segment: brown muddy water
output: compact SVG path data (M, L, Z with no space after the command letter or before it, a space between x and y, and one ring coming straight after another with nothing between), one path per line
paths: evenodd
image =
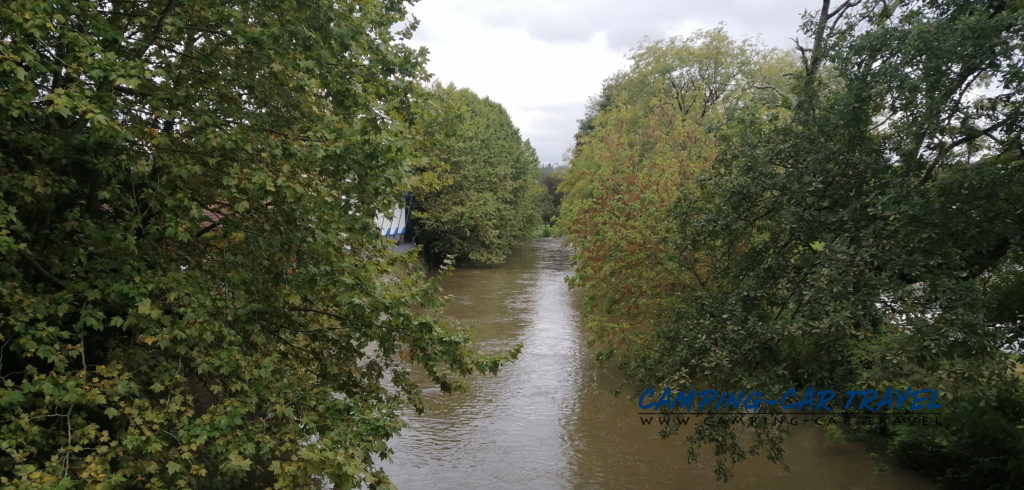
M621 381L612 368L598 364L586 346L585 334L579 322L577 293L569 290L564 280L572 271L568 251L557 238L539 239L513 255L502 267L457 270L442 283L451 300L446 313L473 328L477 347L492 352L521 343L524 347L518 360L495 376L472 377L469 392L446 395L433 388L425 388L426 414L407 413L408 427L391 443L396 455L383 467L399 489L541 489L556 488L621 489L632 488L871 489L876 488L921 489L934 487L913 472L885 465L862 443L828 441L823 430L810 424L794 426L785 446L788 469L757 456L737 465L734 478L725 485L715 480L712 460L707 457L688 465L683 437L660 439L657 425L642 425L636 400L611 394Z

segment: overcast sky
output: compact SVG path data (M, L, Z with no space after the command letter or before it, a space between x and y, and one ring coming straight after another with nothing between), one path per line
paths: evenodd
M582 117L587 99L599 92L603 80L627 66L626 54L644 38L659 39L675 35L687 35L698 29L712 28L722 22L735 37L759 36L766 45L790 49L793 45L791 38L797 36L802 12L819 8L821 0L626 0L421 0L411 9L421 23L412 41L430 50L428 69L442 82L470 89L503 105L523 134L536 148L542 163L561 163L566 150L572 145L578 119Z

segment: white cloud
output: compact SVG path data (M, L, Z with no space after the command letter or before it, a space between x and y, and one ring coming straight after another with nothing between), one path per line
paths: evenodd
M646 36L657 39L673 35L684 35L725 22L729 31L737 37L751 37L761 33L761 39L769 45L788 48L792 45L788 39L796 36L802 10L816 8L821 4L813 0L737 0L664 2L655 0L521 0L517 1L423 0L412 8L421 23L412 43L427 47L430 52L428 69L441 81L470 89L504 105L525 137L531 139L543 163L560 162L564 151L572 145L577 119L582 116L588 97L598 94L603 80L627 66L627 52Z

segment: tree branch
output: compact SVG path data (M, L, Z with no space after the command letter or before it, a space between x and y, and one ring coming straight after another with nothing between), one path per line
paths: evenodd
M1005 125L1009 120L1003 119L983 129L979 130L977 134L966 135L943 146L939 151L935 158L929 165L922 176L916 184L917 187L921 187L931 180L936 169L941 163L944 157L953 149L959 146L975 140L983 136L992 137L990 133L995 130Z

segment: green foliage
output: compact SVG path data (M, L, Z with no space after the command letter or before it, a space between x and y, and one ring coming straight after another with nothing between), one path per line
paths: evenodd
M937 1L848 3L809 18L805 28L815 44L802 48L804 73L794 76L795 102L778 105L747 104L726 116L727 128L717 133L721 151L696 179L696 191L682 193L673 211L679 274L693 273L695 280L678 289L673 322L661 322L629 368L644 385L779 391L792 386L826 386L837 390L911 385L937 388L947 394L945 418L955 429L909 428L893 436L895 452L950 483L985 482L992 486L1009 486L1020 473L1021 417L1020 378L1012 372L1009 351L1020 348L1022 337L1022 241L1024 237L1024 166L1021 142L1024 72L1021 61L1024 7L1020 2ZM777 455L778 439L768 429L746 446L735 432L701 428L690 442L715 445L720 475L728 476L728 465L755 451ZM987 444L1014 455L997 456L978 449Z
M1015 489L1024 478L1024 439L1021 435L1021 422L1024 418L1024 391L1018 378L999 383L990 396L967 395L948 402L944 408L946 412L938 421L937 425L928 428L899 426L892 427L890 450L902 464L933 478L947 488L971 488Z
M676 292L699 278L699 269L685 265L673 250L677 229L671 217L671 206L681 195L694 194L696 173L707 167L717 151L716 134L724 129L725 116L740 107L779 97L780 66L786 66L785 57L747 42L730 39L722 27L690 36L643 44L632 53L633 66L607 81L599 98L593 100L587 116L581 122L573 158L561 189L565 194L560 223L574 247L577 268L571 283L585 290L585 312L600 341L611 348L627 348L632 344L645 344L646 330L672 307Z
M541 215L543 223L548 226L554 224L557 217L565 193L558 189L565 177L566 167L549 167L542 167L542 175L540 178L540 183L544 192L541 197Z
M424 113L417 126L417 151L426 161L425 170L436 175L439 184L433 190L417 193L411 226L418 242L424 243L426 252L435 259L450 255L459 260L480 264L499 264L517 247L530 238L540 222L541 189L538 183L539 171L536 153L529 141L524 141L503 107L466 89L436 85L429 91Z
M385 441L400 429L399 408L419 401L405 360L419 363L444 390L458 388L457 376L496 369L502 358L480 357L466 350L466 334L421 313L439 305L437 285L391 253L372 223L376 213L394 206L407 169L405 122L424 75L422 53L402 44L410 35L404 2L90 2L17 0L0 5L0 442L0 487L319 488L324 478L340 487L385 485L386 478L373 461L390 453Z

